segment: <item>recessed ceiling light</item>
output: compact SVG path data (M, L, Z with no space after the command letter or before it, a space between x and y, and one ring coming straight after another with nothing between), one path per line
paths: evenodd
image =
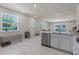
M33 5L34 8L38 7L36 6L38 5Z

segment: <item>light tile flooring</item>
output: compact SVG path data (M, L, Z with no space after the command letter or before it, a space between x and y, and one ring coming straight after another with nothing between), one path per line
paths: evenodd
M36 36L34 37L30 38L32 39L27 39L22 42L12 45L2 48L0 48L0 55L70 55L68 53L64 52L54 49L43 46L41 46L41 40L40 36Z

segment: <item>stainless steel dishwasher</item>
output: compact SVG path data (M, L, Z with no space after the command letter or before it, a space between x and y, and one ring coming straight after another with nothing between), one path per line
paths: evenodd
M50 37L51 39L51 34L49 33L41 33L41 44L47 46L51 47L49 46L51 46L51 41Z

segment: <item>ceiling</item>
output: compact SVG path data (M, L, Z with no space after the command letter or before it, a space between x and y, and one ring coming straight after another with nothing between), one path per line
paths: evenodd
M76 6L79 4L75 3L0 3L0 7L1 6L14 10L22 13L27 15L27 14L31 16L39 18L45 21L51 22L62 21L68 21L75 20L76 14ZM35 4L35 8L34 6ZM8 6L10 7L7 7Z

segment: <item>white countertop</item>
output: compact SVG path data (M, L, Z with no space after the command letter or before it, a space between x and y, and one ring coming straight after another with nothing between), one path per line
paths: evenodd
M62 35L66 35L73 36L73 34L61 33L56 33L49 31L43 31L40 33L48 33L53 34Z
M52 33L54 32L46 31L41 31L41 33Z

